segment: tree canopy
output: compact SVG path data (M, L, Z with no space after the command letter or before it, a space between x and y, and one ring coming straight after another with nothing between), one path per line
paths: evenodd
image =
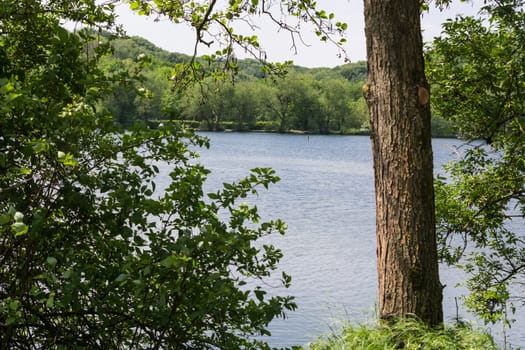
M123 71L137 69L137 57L148 58L148 64L142 64L140 77L142 86L149 94L140 94L131 86L122 86L106 96L101 104L112 112L120 124L126 128L140 119L154 126L165 120L179 120L197 129L204 130L270 131L274 132L296 130L313 133L350 134L368 133L368 111L362 92L367 73L366 62L347 63L333 68L308 68L291 65L285 77L275 80L265 73L263 62L253 59L238 59L234 82L210 76L205 77L205 83L193 88L190 93L180 93L170 80L177 71L174 67L178 64L188 64L192 58L182 54L168 52L139 37L120 37L112 40L113 54L102 59L101 66L107 74L116 75ZM290 92L303 97L294 101L294 106L284 115L271 105L271 101L277 101L279 88L288 86L294 88ZM432 120L432 134L438 137L454 137L455 133L448 122L437 115ZM221 110L213 122L209 114L212 110ZM307 93L313 90L317 93Z
M219 130L230 129L240 131L248 130L282 132L293 130L326 134L330 133L345 134L366 132L367 118L366 104L360 91L366 75L366 62L348 63L340 67L311 69L302 67L290 66L285 77L273 80L264 70L264 63L254 59L242 59L237 61L237 68L233 79L222 79L212 74L213 66L205 64L209 69L201 83L181 94L170 80L174 74L174 65L187 64L192 60L189 56L166 52L139 37L113 39L114 54L103 59L102 66L108 74L117 75L121 71L137 69L137 57L148 57L148 65L142 65L140 76L144 88L148 91L148 95L140 94L131 86L122 86L104 99L102 105L112 111L122 125L126 128L139 119L153 126L167 120L178 120L201 130ZM286 90L293 103L285 114L274 105ZM202 63L202 58L196 59Z
M433 102L434 112L443 118L452 122L459 135L467 142L456 151L461 156L445 168L446 174L436 180L438 224L443 258L449 263L463 267L469 276L466 285L470 291L465 303L470 309L487 321L492 322L506 318L507 309L513 310L516 302L523 302L521 284L525 271L525 243L523 232L525 213L525 98L523 92L525 85L525 13L522 1L505 0L496 2L487 2L477 17L458 17L444 24L442 36L434 41L427 55L428 76L433 85Z
M271 320L296 307L292 297L267 294L263 287L283 254L271 245L254 244L258 238L275 232L283 234L287 226L279 220L261 222L256 208L238 201L242 198L256 194L258 186L267 187L279 179L271 169L255 169L245 178L207 195L202 191L208 171L195 162L194 147L205 146L207 141L172 123L155 131L136 125L125 132L101 102L119 89L131 89L138 97L145 93L140 84L141 66L149 63L146 57L140 57L129 65L105 69L99 63L110 50L97 31L113 27L113 5L88 1L44 1L3 1L0 10L0 112L0 349L122 349L163 348L196 349L269 348L258 336L268 334L267 326ZM65 20L79 21L92 27L72 33L59 25ZM274 285L288 286L291 278L284 273L272 279ZM162 171L170 180L165 188L159 188L157 181Z

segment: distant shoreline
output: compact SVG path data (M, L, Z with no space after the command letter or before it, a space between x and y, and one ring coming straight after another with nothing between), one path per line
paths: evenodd
M350 129L345 132L336 132L320 133L306 130L294 129L287 130L282 132L273 128L265 129L240 129L220 127L215 130L204 128L198 126L192 125L194 123L185 121L150 120L146 124L151 128L156 129L160 125L164 123L176 122L180 122L186 126L198 132L222 133L269 133L280 134L303 135L313 135L348 136L370 136L370 130L366 128L359 128ZM458 139L457 135L432 135L432 138L443 138Z

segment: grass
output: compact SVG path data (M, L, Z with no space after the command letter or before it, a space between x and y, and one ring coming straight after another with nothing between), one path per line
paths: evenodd
M350 324L344 327L340 334L332 334L309 345L309 350L349 350L353 349L380 350L390 349L433 350L494 350L498 349L490 335L485 332L478 330L467 324L447 325L437 329L432 328L417 319L409 318L390 324L362 324L356 325Z

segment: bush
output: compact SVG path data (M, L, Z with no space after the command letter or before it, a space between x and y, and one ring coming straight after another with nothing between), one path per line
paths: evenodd
M86 30L71 34L61 27L57 14L68 13L67 19L78 19L87 1L25 1L23 14L18 1L10 0L1 4L5 13L1 25L13 29L0 36L0 237L0 349L268 349L269 345L255 337L269 334L267 327L271 320L296 307L292 297L271 295L263 289L283 253L273 246L256 244L256 240L273 232L284 233L286 225L279 220L262 223L255 207L240 203L242 199L279 180L271 169L255 169L245 178L207 196L202 187L209 172L195 161L194 149L208 142L176 122L155 129L139 126L121 130L112 115L96 107L123 81L130 85L133 81L131 74L115 77L107 76L97 65L99 55L87 60L84 51L96 38ZM281 285L288 286L291 278L282 272ZM99 45L93 54L102 55L110 51ZM89 10L89 21L104 13ZM164 176L163 189L158 187L159 176Z

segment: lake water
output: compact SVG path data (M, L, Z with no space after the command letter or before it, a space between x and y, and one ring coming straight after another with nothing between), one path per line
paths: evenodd
M269 343L274 346L304 345L325 333L342 321L352 321L361 322L375 319L374 306L377 300L377 289L374 188L371 147L369 138L365 136L345 136L291 135L253 133L204 133L211 140L210 150L200 150L202 164L212 171L206 186L209 192L217 190L224 182L232 182L248 174L250 169L257 167L272 167L282 179L279 183L270 187L269 191L261 191L256 203L264 219L280 218L288 224L287 234L283 237L277 235L271 238L273 243L282 249L284 256L279 267L292 276L292 287L287 290L277 290L272 292L296 296L298 311L289 314L287 319L273 322L270 329L272 333ZM452 320L457 316L456 299L464 291L453 286L463 279L458 271L442 268L441 279L445 285L444 306L446 320ZM433 145L436 168L454 157L453 146L459 142L452 139L435 139ZM525 346L525 335L520 330L525 324L523 317L517 317L518 321L507 334L514 345ZM499 340L502 336L500 327L493 327L492 332ZM467 319L473 318L460 310L460 315Z

